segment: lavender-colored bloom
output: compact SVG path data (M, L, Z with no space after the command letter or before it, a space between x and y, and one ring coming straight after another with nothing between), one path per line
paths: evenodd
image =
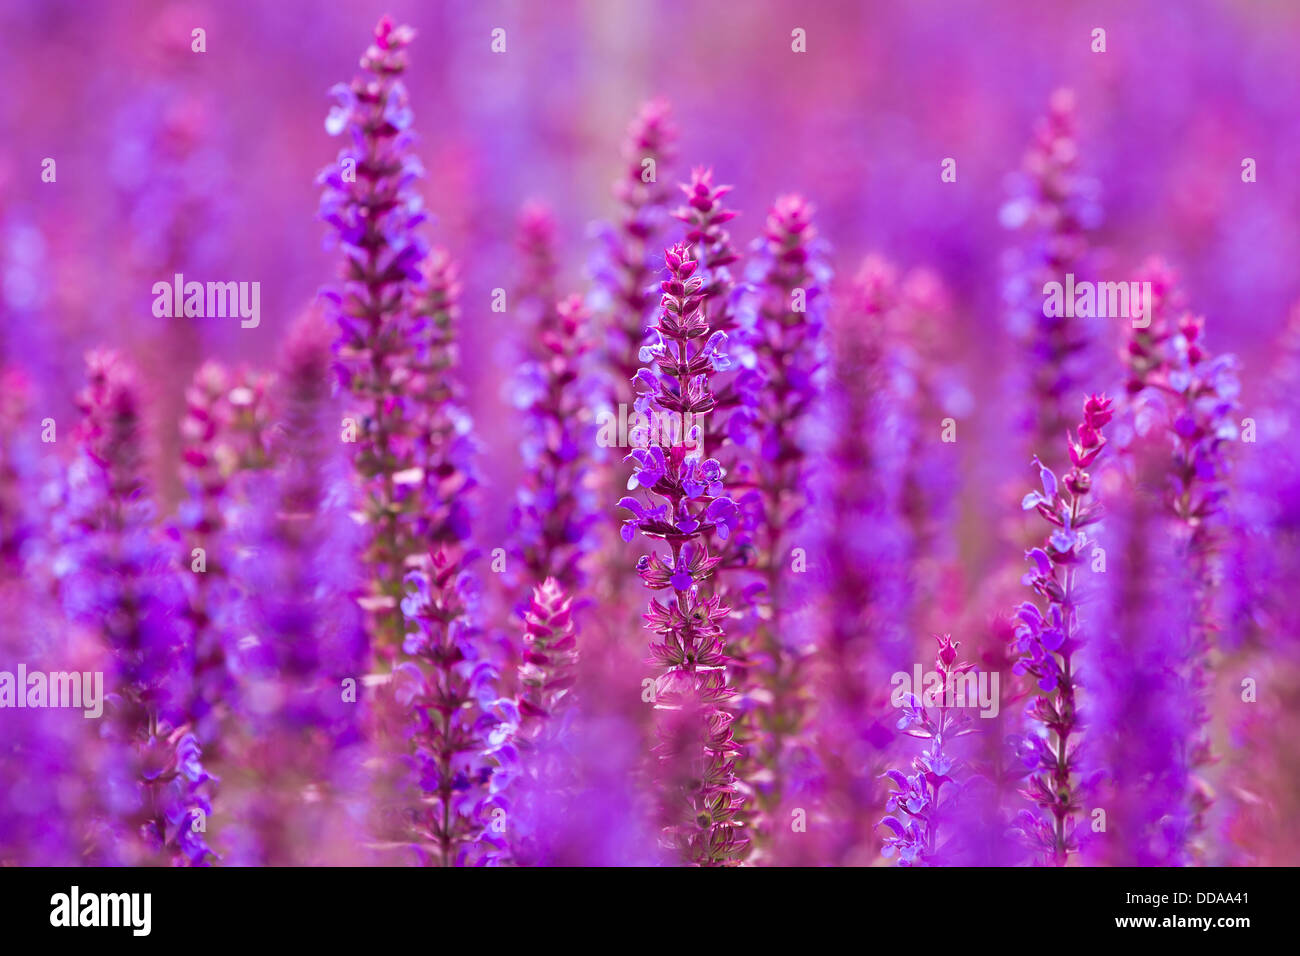
M1027 600L1015 611L1015 648L1019 655L1014 671L1036 680L1038 691L1028 709L1028 716L1043 728L1018 742L1022 750L1031 756L1034 769L1022 794L1047 814L1043 816L1024 809L1015 820L1029 847L1044 861L1062 866L1081 847L1074 816L1081 809L1077 735L1084 725L1079 711L1077 657L1087 638L1080 609L1089 541L1085 530L1100 520L1100 506L1089 499L1092 489L1091 467L1107 443L1100 430L1112 419L1111 399L1094 395L1085 400L1082 421L1068 447L1072 470L1061 480L1035 459L1043 492L1026 495L1023 508L1036 511L1051 527L1044 544L1025 553L1032 566L1022 580L1041 598L1041 605Z
M709 554L704 537L710 530L725 538L735 514L719 487L692 495L683 487L695 467L684 444L667 449L664 471L642 493L663 502L657 507L632 496L619 503L636 516L635 529L650 540L664 540L669 554L653 552L640 558L637 568L645 585L653 590L673 590L668 601L651 600L645 624L658 638L651 643L651 661L662 668L655 685L655 703L662 716L659 724L660 810L663 843L685 863L700 865L735 865L748 845L736 818L742 804L735 783L735 747L727 703L734 694L727 681L728 658L721 625L730 609L705 590L719 560ZM715 404L709 381L714 369L697 342L710 331L701 309L703 280L695 274L698 265L691 249L679 244L665 252L667 272L656 330L670 345L648 372L654 409L669 415L709 413Z
M1213 759L1210 747L1206 699L1209 680L1209 660L1222 625L1219 605L1223 537L1232 520L1226 508L1231 449L1239 435L1236 416L1239 391L1234 355L1211 356L1204 344L1204 319L1179 310L1181 305L1172 271L1157 262L1148 264L1156 305L1148 328L1132 330L1125 352L1137 439L1161 437L1172 445L1165 499L1189 573L1192 611L1185 640L1183 661L1197 729L1188 757L1192 773L1192 834L1203 832L1212 799L1203 775Z
M814 734L825 789L824 810L836 833L822 851L831 862L866 864L875 856L869 813L880 802L878 777L884 750L895 737L885 718L890 674L908 666L913 654L908 609L913 599L904 569L912 543L902 516L906 468L905 448L897 439L901 410L891 398L891 314L899 307L895 269L876 256L864 261L840 307L831 312L832 366L828 389L829 425L815 447L824 447L826 467L813 473L820 506L814 540L825 561L819 573L823 604L814 678L818 701Z
M1198 705L1186 681L1183 657L1192 610L1185 596L1191 584L1188 565L1176 542L1161 530L1167 464L1160 444L1149 439L1130 448L1124 462L1131 475L1102 473L1118 493L1108 495L1107 514L1096 535L1114 572L1095 577L1099 587L1088 607L1090 639L1086 652L1088 673L1089 743L1080 761L1080 777L1097 787L1089 806L1105 811L1105 828L1090 833L1080 855L1087 862L1098 865L1175 866L1189 863L1188 840L1192 820L1187 747L1195 736L1194 713Z
M882 855L898 858L899 866L920 866L941 864L960 859L959 848L962 834L947 832L953 821L967 772L962 761L953 755L951 745L956 739L976 732L972 718L962 708L971 704L957 684L975 665L958 662L957 643L947 635L938 638L940 646L936 654L935 671L940 681L937 694L926 688L920 697L913 691L904 703L897 728L908 736L929 740L929 747L912 760L913 775L893 768L882 774L893 784L886 801L886 810L895 816L885 816L877 826L884 834Z
M471 433L473 422L463 406L461 388L455 377L459 361L457 338L460 286L457 267L445 249L435 248L421 265L421 285L412 292L410 377L403 390L414 399L416 466L409 472L394 477L397 482L418 480L422 486L420 506L413 516L415 539L426 544L459 544L469 539L472 516L468 494L478 485L473 460L476 447Z
M461 558L440 551L431 555L426 565L409 573L402 611L410 626L403 648L408 658L395 669L392 682L397 703L409 709L414 721L410 731L414 780L424 799L406 813L410 828L407 844L423 864L442 866L494 865L507 860L504 822L509 806L503 793L517 756L510 740L520 717L514 703L497 699L498 673L474 619L477 599Z
M521 375L531 386L516 399L526 414L521 450L526 470L512 518L515 551L531 581L544 581L552 576L563 590L571 594L585 582L584 561L594 548L592 529L598 519L593 490L586 480L588 466L583 454L593 447L595 434L589 408L590 385L583 364L590 347L590 317L578 296L571 296L556 304L553 312L544 312L533 332L535 357L521 369Z
M1039 124L1010 198L1002 207L999 217L1004 227L1018 231L1022 242L1008 257L1005 290L1008 326L1024 354L1022 369L1028 380L1020 384L1020 401L1029 418L1025 425L1031 448L1045 448L1072 426L1071 398L1087 380L1091 323L1062 315L1049 315L1044 303L1045 283L1054 282L1065 285L1068 273L1082 279L1087 268L1088 233L1100 220L1096 196L1097 184L1080 173L1075 97L1071 91L1062 89L1053 93L1048 114Z
M181 586L153 527L154 512L145 475L140 397L134 373L114 353L92 353L88 358L88 384L78 401L83 417L79 432L80 454L69 468L61 551L56 570L63 607L72 620L98 628L113 658L112 693L107 707L124 776L131 789L114 808L113 821L129 861L203 864L211 854L196 823L195 810L210 816L205 784L211 779L198 762L198 743L183 720L187 682L179 674L181 647L189 637L180 609L185 606Z
M340 330L336 346L341 382L360 406L354 464L366 490L365 519L372 535L365 559L372 573L372 591L364 605L374 616L375 651L391 658L400 642L401 617L397 609L407 557L422 550L416 543L423 482L417 447L422 424L416 397L409 392L415 323L410 313L413 286L419 283L427 246L418 228L426 218L415 184L424 174L413 152L407 94L401 78L414 31L384 18L375 29L375 40L360 60L367 74L333 88L338 101L326 121L327 132L349 138L336 162L321 172L320 217L332 226L343 252L342 286L329 294Z
M743 686L756 703L747 711L741 737L746 749L743 774L752 778L762 766L767 772L755 782L760 817L756 831L764 839L786 825L785 791L796 776L794 768L807 762L808 742L801 737L809 709L804 674L813 646L812 629L800 624L795 613L797 575L791 573L792 548L797 547L809 502L809 420L821 394L826 345L823 340L830 273L823 259L824 248L812 223L812 206L800 196L781 196L772 208L747 270L754 284L742 312L740 336L748 358L738 388L752 391L754 423L749 444L752 491L746 504L758 513L758 527L752 541L766 612L747 642Z
M615 407L624 400L625 384L638 370L638 352L646 332L646 324L653 302L654 269L650 257L664 228L670 191L665 173L674 156L676 136L667 101L657 99L646 103L629 126L623 149L626 166L620 179L615 183L614 192L621 208L616 226L605 230L604 258L594 271L594 278L607 292L612 303L606 348L606 363L611 373L611 405Z
M276 468L245 475L249 505L236 510L233 530L245 543L231 575L243 594L228 624L241 637L230 657L239 682L234 699L241 719L230 721L234 764L256 771L258 784L252 788L228 787L222 798L235 820L222 829L232 848L230 862L240 865L314 865L354 861L363 836L354 811L360 788L362 706L355 691L365 667L367 646L360 610L346 598L364 586L354 562L360 543L354 523L348 520L350 469L339 454L332 454L335 414L330 397L330 330L319 314L310 310L291 327L282 359L276 396L283 415L273 452Z

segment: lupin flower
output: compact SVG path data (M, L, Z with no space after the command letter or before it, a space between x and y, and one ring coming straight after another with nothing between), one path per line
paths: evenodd
M497 674L473 619L476 601L471 580L460 557L441 551L431 554L427 563L407 574L407 592L401 607L410 627L403 647L408 658L393 673L397 701L415 716L411 732L414 778L424 797L408 813L410 829L409 845L425 865L447 866L492 865L506 861L505 821L508 805L502 793L516 757L510 738L520 718L515 705L496 698Z
M202 865L212 855L199 822L212 812L204 791L210 778L199 762L198 742L182 718L180 650L188 635L177 609L184 606L179 582L153 527L154 512L146 478L141 403L135 375L116 354L101 352L88 355L88 384L77 400L82 417L79 433L81 454L69 469L63 547L57 570L64 607L71 619L99 629L115 664L110 709L129 796L126 810L117 809L114 822L127 831L122 835L136 847L134 861Z
M899 866L934 865L952 860L960 836L947 832L941 824L953 822L955 805L960 799L964 767L947 746L955 739L976 732L971 716L962 709L975 703L966 699L960 676L973 669L974 664L958 662L957 642L943 634L934 665L941 684L933 690L925 688L920 696L911 691L903 703L903 713L897 728L906 735L931 741L928 749L912 759L913 775L893 768L882 775L893 783L886 802L887 815L877 825L885 834L882 852L888 858L897 854Z
M1048 315L1044 302L1045 285L1050 282L1065 284L1067 275L1087 269L1088 233L1100 219L1095 182L1080 173L1075 97L1071 90L1061 89L1052 95L1047 116L1037 125L1014 196L1001 207L1001 224L1021 233L1021 245L1009 255L1005 296L1011 333L1020 341L1028 381L1022 384L1022 405L1031 417L1026 423L1031 448L1040 448L1054 442L1073 424L1069 398L1086 378L1089 323L1063 315Z
M762 515L753 542L766 612L745 652L747 692L759 691L762 699L748 712L744 734L748 777L761 766L771 771L768 783L757 787L759 810L769 818L780 818L784 788L809 748L802 734L809 709L804 674L812 648L812 640L792 641L795 596L790 569L790 550L798 545L809 501L810 466L808 456L811 411L822 391L826 346L824 341L827 289L830 276L812 220L812 206L800 196L781 196L772 207L748 270L755 289L745 305L743 339L752 357L755 422L751 479L754 486L739 504ZM758 833L768 835L774 823L761 819Z
M412 287L420 282L427 246L418 228L427 219L415 185L424 173L412 150L411 113L402 76L406 67L406 51L415 31L384 18L375 29L375 39L360 61L365 74L332 90L338 101L325 122L330 135L347 134L349 140L336 161L317 177L322 189L319 216L333 227L345 255L341 288L330 291L340 332L336 346L341 382L360 406L355 464L365 488L364 516L371 533L365 560L372 573L372 589L365 606L374 615L377 651L391 657L400 639L402 624L397 609L408 556L419 552L415 531L423 482L416 446L422 423L409 386L413 325L409 310Z
M647 588L671 592L665 600L652 599L644 620L657 639L651 643L651 661L661 669L655 685L655 704L662 713L656 757L660 758L662 841L686 863L698 865L735 865L748 845L736 818L742 802L736 791L734 768L737 752L731 729L733 717L726 707L733 694L726 677L728 661L722 625L730 610L706 590L716 564L704 543L710 530L725 540L738 518L734 503L722 494L716 462L701 461L681 443L664 451L656 446L627 457L639 467L635 483L646 497L627 496L618 503L635 516L625 527L625 539L633 530L652 540L664 540L669 554L644 554L636 566ZM668 415L707 413L715 403L708 381L716 369L701 343L709 334L694 251L681 244L666 250L667 279L662 283L662 305L654 330L664 344L655 356L655 370L642 369L637 380L653 409Z
M1079 614L1082 593L1087 529L1101 519L1101 507L1091 499L1092 479L1089 470L1108 442L1101 431L1114 415L1110 399L1095 394L1086 399L1076 438L1068 440L1068 452L1072 467L1063 480L1035 458L1043 491L1027 493L1022 502L1024 510L1035 510L1051 527L1045 541L1025 554L1031 568L1021 580L1038 595L1042 605L1027 601L1016 610L1015 648L1019 655L1014 671L1036 679L1038 691L1027 712L1044 730L1016 742L1033 771L1022 794L1048 814L1047 818L1022 810L1015 823L1032 849L1046 861L1062 866L1080 848L1073 815L1080 809L1078 734L1082 727L1077 696L1079 685L1075 656L1087 641Z

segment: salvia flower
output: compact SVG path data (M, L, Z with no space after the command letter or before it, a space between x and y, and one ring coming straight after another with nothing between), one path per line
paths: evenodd
M410 731L414 780L423 797L408 812L410 831L409 844L423 864L441 866L490 865L506 861L505 820L508 807L502 791L509 782L508 769L516 763L511 737L519 716L514 704L497 699L498 675L474 619L476 594L461 557L442 551L431 554L426 564L408 573L402 610L409 627L403 649L408 659L397 666L392 677L397 702L408 709L414 720Z
M812 219L813 207L799 195L781 196L771 209L748 270L755 289L745 307L743 338L753 358L756 400L751 450L753 487L747 497L760 515L761 530L752 541L764 591L765 617L746 652L746 689L761 688L762 700L748 712L745 733L749 763L766 767L773 773L768 783L758 788L759 809L769 817L782 818L783 782L793 777L792 766L803 761L808 744L801 738L809 707L803 674L813 647L811 634L799 641L794 636L804 629L792 624L795 599L790 550L797 547L809 503L811 466L807 455L813 407L822 393L826 345L824 339L829 273ZM758 831L765 834L775 823L762 821Z
M88 355L88 383L77 401L83 418L79 429L80 455L69 468L63 547L56 572L65 609L71 619L98 628L114 661L110 707L115 746L119 749L127 794L112 814L137 862L204 864L212 854L203 839L207 815L212 814L205 786L211 779L199 763L199 744L183 719L188 681L180 675L181 648L189 636L180 610L185 604L174 567L153 528L154 512L147 482L140 394L134 373L116 353L99 352Z
M1195 703L1195 719L1199 729L1189 752L1194 788L1192 832L1201 832L1212 799L1203 772L1213 760L1207 729L1209 717L1205 701L1212 655L1216 653L1221 622L1222 542L1231 518L1227 509L1231 452L1239 435L1236 417L1240 389L1234 355L1212 355L1204 343L1204 319L1187 312L1173 313L1173 307L1182 304L1173 288L1175 277L1167 268L1146 267L1153 274L1153 299L1160 301L1148 328L1131 330L1125 351L1137 438L1163 438L1172 444L1166 502L1190 569L1192 613L1184 660L1189 690Z
M1019 656L1014 670L1035 680L1039 691L1028 708L1028 716L1043 729L1018 742L1034 769L1022 793L1047 815L1043 817L1025 809L1016 820L1030 847L1046 861L1062 866L1080 847L1073 816L1079 811L1078 734L1083 727L1079 711L1076 655L1086 642L1080 609L1089 542L1085 530L1101 519L1100 505L1091 500L1092 478L1088 470L1108 443L1101 430L1113 418L1111 399L1095 394L1086 400L1076 438L1068 440L1068 452L1072 467L1062 480L1035 458L1043 490L1027 493L1021 507L1036 511L1050 526L1045 541L1025 554L1031 567L1021 580L1037 594L1040 603L1026 601L1016 611L1015 647Z
M618 503L634 516L624 528L624 538L637 531L652 541L663 541L669 552L643 555L637 566L644 584L652 590L670 592L663 601L652 599L644 620L653 634L651 661L659 667L654 699L661 716L656 754L660 762L662 842L684 862L697 865L735 865L749 843L736 818L743 802L737 793L734 769L737 752L731 729L733 715L725 708L733 693L727 682L728 659L722 625L730 610L707 590L717 562L708 552L704 537L710 530L725 540L737 519L734 503L722 493L715 463L701 462L682 443L664 450L655 446L628 457L638 468L635 484L644 497L627 496ZM708 412L715 402L709 384L714 364L701 353L709 332L694 252L680 243L666 251L667 278L662 284L662 306L654 329L666 345L655 357L655 370L643 369L637 382L654 409L671 415Z
M1021 365L1028 380L1022 383L1023 406L1028 412L1027 433L1035 449L1054 441L1072 425L1069 398L1087 377L1090 322L1055 313L1045 305L1045 284L1055 282L1065 286L1070 273L1081 279L1087 266L1088 234L1100 219L1096 183L1080 172L1075 96L1064 88L1053 93L1047 115L1036 128L1014 196L1000 209L1001 224L1020 233L1020 244L1009 257L1005 293L1010 331L1019 341L1025 360Z
M340 330L336 346L341 382L361 408L356 437L355 466L366 488L364 515L372 536L365 560L374 577L366 608L375 615L379 649L390 654L400 639L401 619L397 609L407 557L417 552L414 529L423 481L415 446L422 422L408 386L413 329L409 311L411 287L420 282L427 246L418 227L427 219L415 186L424 173L412 150L411 113L402 76L414 31L384 18L375 29L375 40L362 57L363 75L332 90L338 101L325 122L330 135L348 135L337 161L317 177L322 189L319 216L331 226L344 253L341 288L329 291Z
M553 313L543 315L534 332L536 357L521 369L521 378L528 387L516 390L516 401L526 413L521 450L526 471L512 518L516 552L530 581L542 581L553 577L561 588L571 593L585 582L584 561L593 550L592 531L599 517L584 455L594 444L595 436L584 360L591 347L589 314L578 296L571 296L558 303Z
M955 835L944 832L943 823L952 823L965 772L961 761L951 753L950 742L976 731L971 716L963 709L975 702L967 699L961 678L975 665L958 662L957 643L946 635L938 638L940 646L936 654L935 671L939 679L937 688L923 688L921 696L911 691L902 702L902 714L897 727L906 735L930 741L928 749L912 759L912 775L892 768L883 775L893 784L886 802L887 815L877 825L885 834L882 851L886 857L897 856L899 866L923 866L946 862L954 852Z

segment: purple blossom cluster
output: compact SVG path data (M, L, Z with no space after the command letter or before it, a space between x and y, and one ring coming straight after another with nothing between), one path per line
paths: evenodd
M464 40L482 25L456 6L421 13L421 32L385 16L362 45L323 24L309 60L265 25L266 39L325 88L360 44L357 75L330 89L323 124L298 121L305 100L268 86L275 128L225 109L253 88L167 46L174 15L126 41L144 87L115 77L115 54L90 60L112 143L103 200L76 181L95 153L51 127L44 103L10 102L59 166L30 193L25 161L0 164L0 425L0 865L263 866L1183 866L1293 863L1300 848L1300 675L1294 595L1300 576L1300 308L1286 268L1298 247L1275 210L1293 209L1299 190L1269 165L1297 143L1264 141L1295 97L1266 95L1246 76L1184 115L1121 48L1043 77L1074 74L1075 91L998 79L874 107L855 43L869 34L885 91L915 74L881 38L929 34L933 13L808 9L810 46L774 69L768 10L719 45L707 2L690 32L645 22L646 85L664 90L636 111L619 84L585 93L596 67L573 22L621 34L624 12L533 13L510 30L508 58ZM183 274L215 294L260 276L262 322L246 328L222 314L154 316L142 291ZM1151 296L1141 314L1090 316L1048 307L1051 283L1112 285L1129 273ZM314 225L300 206L310 170L328 152ZM744 89L727 78L761 47L766 81ZM1172 39L1168 75L1210 76ZM1026 41L988 31L989 54L1012 60ZM1169 24L1151 12L1123 12L1113 29ZM1264 33L1223 12L1273 65ZM1046 44L1048 27L1025 11L1014 20ZM232 233L229 213L244 210L260 227ZM1168 151L1147 127L1190 143Z

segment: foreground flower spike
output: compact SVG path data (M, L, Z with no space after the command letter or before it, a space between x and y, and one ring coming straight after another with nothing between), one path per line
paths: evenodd
M193 676L188 715L198 738L203 742L211 761L222 743L220 729L226 702L231 698L234 685L227 663L227 636L222 626L222 604L230 602L229 565L225 535L229 472L232 465L227 433L232 412L229 402L230 382L226 369L216 362L207 362L199 368L186 392L186 413L181 423L182 454L181 477L187 496L179 512L180 561L191 573L182 577L189 594L188 614L192 636L190 659Z
M460 557L442 550L431 555L425 565L407 574L407 592L401 607L410 627L403 648L408 658L393 671L397 703L409 708L415 719L411 731L414 778L424 797L409 813L411 828L409 845L423 864L439 866L492 865L506 861L505 821L508 807L500 791L507 781L502 769L514 761L506 740L519 715L496 699L497 671L485 652L482 635L474 621L475 599L472 583Z
M767 836L775 826L785 827L788 814L782 811L783 792L797 765L803 762L806 743L802 738L809 707L805 670L813 648L811 635L797 643L788 624L793 602L791 560L809 503L809 415L821 392L828 269L821 261L811 205L799 195L779 197L770 212L749 273L758 282L756 303L743 337L755 356L758 373L753 479L762 518L754 538L758 567L764 586L765 617L747 653L747 681L761 689L763 701L749 713L745 733L747 754L742 773L748 778L761 766L771 772L770 782L757 788L759 809L768 818L759 822L759 834Z
M332 89L339 102L330 112L325 127L332 136L347 133L349 139L336 162L320 173L320 217L332 226L345 253L342 288L331 291L340 332L336 345L342 383L358 405L355 466L365 489L364 516L371 535L365 558L372 575L372 589L365 606L372 615L376 651L390 657L400 642L402 625L398 609L407 557L422 550L415 545L415 524L423 478L418 467L416 443L421 423L409 389L412 324L408 311L411 289L421 278L419 269L428 249L418 229L426 218L415 184L424 173L412 150L411 113L402 79L413 30L384 18L375 29L375 39L360 61L365 74Z
M951 741L976 732L972 717L961 709L974 703L967 691L972 684L963 684L962 676L975 666L969 663L958 663L958 643L946 635L940 637L935 666L940 682L939 688L926 688L920 697L910 692L902 702L903 714L897 728L909 736L930 740L930 747L912 760L912 776L893 768L882 775L892 782L885 809L896 816L885 816L877 826L886 833L882 854L889 858L897 853L899 866L923 866L952 862L958 837L943 831L942 824L951 822L962 790L963 765L946 748Z
M644 620L657 639L651 642L651 661L661 669L653 693L659 720L660 808L663 843L686 864L713 866L738 864L748 843L736 818L743 800L737 795L734 769L737 752L730 729L734 717L725 707L734 694L727 682L728 659L722 623L730 611L708 587L719 559L710 556L704 538L711 532L726 541L739 519L735 502L724 494L718 461L689 454L685 442L665 449L657 445L635 449L626 460L634 464L632 490L643 489L643 496L625 496L618 504L633 515L623 523L623 540L631 541L636 532L667 545L668 555L653 551L638 560L637 567L646 588L672 591L666 601L651 600ZM640 369L636 379L645 408L670 416L707 414L715 404L709 381L722 357L702 311L701 278L695 275L698 263L691 249L679 244L667 250L661 310L654 328L657 344L649 349L656 369Z
M1045 731L1019 740L1018 749L1034 769L1022 794L1048 814L1047 818L1023 809L1016 823L1033 851L1047 862L1063 865L1079 848L1074 816L1079 810L1078 741L1070 739L1082 729L1077 697L1079 682L1074 657L1086 641L1079 613L1083 568L1089 543L1084 530L1101 519L1099 504L1089 500L1093 485L1089 470L1108 442L1101 432L1113 415L1111 399L1094 394L1084 402L1083 419L1067 448L1072 467L1061 482L1052 471L1036 459L1043 491L1026 494L1021 507L1034 510L1052 527L1043 545L1026 552L1032 567L1021 580L1039 596L1041 605L1025 601L1016 611L1015 648L1019 655L1014 672L1033 676L1039 692L1027 712Z
M576 294L559 302L549 318L545 312L534 331L534 359L521 368L514 401L527 414L521 450L526 470L512 517L514 548L531 582L552 579L569 594L585 583L584 561L594 548L592 530L599 518L594 493L587 480L589 468L583 452L594 445L594 430L584 361L591 348L590 315Z
M77 399L82 418L79 433L80 455L69 469L67 513L60 591L67 614L73 620L98 629L115 663L111 683L118 700L111 714L115 745L120 751L122 779L130 795L109 809L110 823L126 846L126 863L204 864L212 854L203 837L211 807L203 791L210 778L199 762L199 743L183 719L186 679L179 674L181 646L188 636L180 610L185 604L178 579L152 526L154 515L146 475L140 395L135 374L116 353L100 352L88 355L88 384Z
M1025 423L1032 448L1045 448L1073 425L1069 400L1085 379L1090 322L1063 315L1048 315L1044 302L1045 284L1053 282L1065 285L1067 276L1087 268L1088 232L1100 218L1095 197L1096 184L1079 171L1075 97L1071 90L1061 89L1052 95L1047 116L1038 125L1024 161L1020 189L1000 210L1002 225L1020 231L1022 245L1012 253L1006 291L1009 329L1020 343L1023 360L1023 406L1032 418Z
M645 336L647 319L654 301L652 287L654 270L650 255L663 229L666 206L672 193L664 174L674 157L677 134L667 101L657 99L645 104L628 129L623 149L626 168L613 189L621 208L616 226L605 237L607 263L598 270L614 301L607 356L615 388L613 406L623 403L626 384L638 371L638 350Z
M555 719L567 701L575 680L577 649L576 631L571 614L572 598L568 597L555 579L549 578L534 589L530 606L525 616L524 626L522 663L519 668L519 725L515 738L526 745L535 745L546 738L555 725Z

